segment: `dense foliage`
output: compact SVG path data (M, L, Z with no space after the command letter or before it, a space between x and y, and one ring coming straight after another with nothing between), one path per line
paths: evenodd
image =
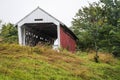
M14 27L14 25L10 23L6 24L3 24L2 27L1 31L0 36L3 40L3 42L12 43L17 43L18 37L18 33L16 27Z
M89 3L89 7L84 7L77 12L76 15L73 19L72 23L72 27L71 28L78 37L79 39L78 45L79 44L78 48L82 50L87 50L91 49L95 50L104 51L108 52L113 53L117 56L120 56L120 0L100 0L100 2L96 3L97 2L90 4Z

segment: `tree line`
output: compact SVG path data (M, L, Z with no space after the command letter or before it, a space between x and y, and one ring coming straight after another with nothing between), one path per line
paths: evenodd
M102 51L112 53L116 56L120 56L120 0L100 0L99 2L95 2L91 4L90 3L88 7L83 7L83 8L78 10L78 11L73 19L71 29L77 36L79 38L78 43L78 49L82 50L83 51L95 50L96 51Z

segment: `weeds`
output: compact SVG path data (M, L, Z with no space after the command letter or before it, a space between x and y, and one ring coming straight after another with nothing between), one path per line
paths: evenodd
M0 80L105 80L103 79L110 80L119 80L120 78L118 75L119 73L120 75L120 61L119 59L115 59L112 55L105 53L99 53L99 63L95 63L94 60L94 52L90 53L82 52L77 52L77 54L72 54L69 52L65 50L66 51L62 51L58 52L53 50L49 47L38 46L34 47L25 46L21 46L14 44L0 44Z

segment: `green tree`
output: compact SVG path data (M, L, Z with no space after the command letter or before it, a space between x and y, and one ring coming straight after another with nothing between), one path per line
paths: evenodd
M97 3L89 4L89 7L84 7L77 12L79 13L76 13L76 15L73 19L72 23L72 27L71 28L76 35L78 36L79 40L79 48L84 49L84 50L89 48L92 49L96 50L96 54L98 50L102 51L113 52L120 49L120 47L118 47L119 42L118 38L118 34L120 35L119 33L120 29L120 13L119 15L120 11L120 0L101 0L101 1Z
M112 52L115 56L120 57L120 28L117 32L111 33L113 34L113 38L114 38L112 41L113 46L112 47Z
M119 27L120 25L120 0L100 0L102 4L103 3L102 7L103 5L104 14L107 19L107 23L116 27Z
M103 12L101 7L99 5L101 4L97 3L92 3L94 4L89 4L89 7L85 7L82 9L80 9L73 20L72 25L73 23L72 28L72 29L75 33L75 35L77 31L78 36L80 41L79 47L80 46L82 46L82 48L90 49L94 49L96 51L95 60L97 63L98 61L98 42L99 42L98 38L99 34L97 33L100 31L98 31L100 27L101 27L104 20L103 19L102 12ZM83 37L79 37L79 36L81 36ZM82 43L81 41L82 38ZM82 44L84 45L81 45Z
M101 0L101 1L104 5L103 4L104 13L106 14L104 14L107 19L108 26L109 25L113 26L113 28L115 28L110 30L110 34L108 35L111 35L112 38L110 39L109 37L109 43L111 44L110 47L112 48L109 48L109 51L114 53L113 54L117 55L115 56L120 56L120 38L119 40L120 32L120 0Z
M14 25L10 23L2 25L1 34L2 37L4 42L11 43L17 43L18 39L18 35L16 27L14 27Z
M87 40L84 42L86 43L87 47L84 45L80 45L78 46L82 47L80 46L93 49L96 45L97 46L98 45L94 42L97 42L97 38L98 34L97 35L98 30L101 26L103 22L103 19L101 15L102 13L102 9L99 5L99 3L93 3L92 5L91 3L89 7L84 7L84 8L79 10L72 22L72 27L71 27L74 32L78 37L81 42L81 37L83 39L82 40ZM86 37L84 37L85 35L82 34L86 33L87 34ZM82 41L81 44L84 43L83 41ZM90 37L89 39L87 38ZM80 36L84 36L82 37Z

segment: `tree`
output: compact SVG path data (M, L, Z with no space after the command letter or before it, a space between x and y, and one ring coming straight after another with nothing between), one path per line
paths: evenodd
M114 40L112 42L113 46L112 47L112 52L116 57L120 57L120 28L119 31L112 33L113 35Z
M110 41L111 43L111 52L116 56L120 56L120 44L119 46L120 42L119 36L120 34L120 0L102 0L100 1L104 4L103 7L104 11L106 15L105 15L107 19L107 23L112 26L113 26L114 30L113 28L110 32L110 34L112 37Z
M11 43L17 43L18 37L18 35L16 27L14 27L14 25L10 23L2 25L1 34L2 37L4 42Z
M102 7L103 5L104 15L105 15L107 19L107 23L116 27L119 27L120 25L120 0L101 0L101 3L103 3Z
M83 38L82 40L86 40L79 43L83 44L81 43L85 43L87 44L81 46L87 49L88 48L94 49L96 51L95 60L97 63L98 61L98 31L100 27L101 27L104 20L103 19L102 13L102 9L99 5L99 3L92 3L94 4L89 4L89 7L86 7L81 10L82 9L80 9L73 20L72 25L73 23L72 30L76 33L77 31L79 39L81 40L81 38ZM84 36L80 34L83 33L81 34L87 33L88 35L89 36ZM79 37L79 36L83 36L83 37Z
M119 15L120 11L120 0L101 0L101 1L97 3L89 4L89 7L84 7L77 12L79 13L76 13L76 15L73 19L72 23L72 27L71 28L76 35L78 36L79 40L79 48L84 48L84 50L89 48L95 50L97 55L97 53L98 49L100 51L105 51L110 52L108 53L114 52L115 46L117 49L115 50L118 50L118 48L116 44L119 44L119 41L117 41L118 36L120 29L120 13ZM120 50L120 47L119 48Z
M94 46L92 45L96 44L93 42L96 42L97 39L96 39L98 35L97 33L99 28L100 28L103 22L101 14L102 14L102 9L99 5L99 3L93 3L92 5L91 3L89 7L84 7L84 8L79 10L72 22L72 27L71 27L73 31L74 31L76 35L78 35L79 39L80 38L81 41L81 37L79 37L79 36L83 36L80 34L84 33L88 33L88 37L89 35L91 37L91 41L89 41L90 39L86 41L88 48L92 48L93 50ZM83 40L87 40L85 38L87 37L83 37L85 39Z

